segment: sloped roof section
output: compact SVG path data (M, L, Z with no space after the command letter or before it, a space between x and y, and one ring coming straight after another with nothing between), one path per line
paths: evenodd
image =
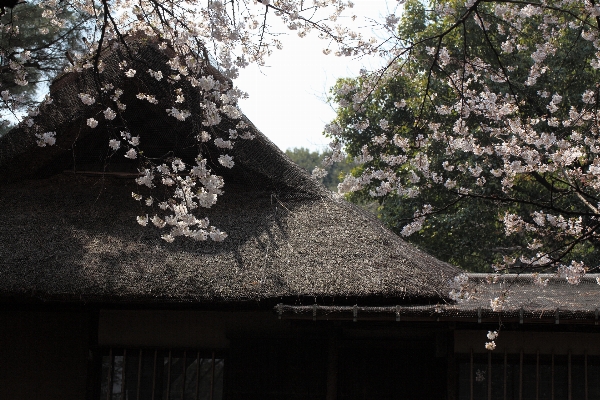
M195 137L202 128L202 108L192 105L192 118L181 123L165 115L172 90L139 72L140 80L127 81L116 65L122 55L104 54L104 78L123 88L128 107L123 118L133 135L142 135L142 147L147 155L159 157L169 151L189 161L200 151L212 162L211 167L225 177L225 189L216 206L206 211L211 223L229 234L222 243L177 239L173 244L162 241L160 229L137 226L136 217L153 211L130 198L140 188L123 172L135 172L139 164L107 152L109 138L125 126L103 121L94 131L86 126L86 119L99 115L103 106L84 106L76 95L94 92L96 87L91 70L62 76L52 87L54 102L43 107L32 129L22 124L0 140L0 276L0 298L19 301L37 300L131 304L203 304L278 301L312 302L318 297L336 304L373 303L434 303L448 299L448 281L460 271L407 244L362 210L334 196L297 166L248 121L254 140L239 140L230 152L237 164L230 171L213 162L221 151L209 143L197 147ZM136 55L128 64L139 71L164 69L168 55L151 44L132 43L130 50ZM56 130L57 146L38 148L34 133ZM159 105L133 99L150 84L158 95ZM210 134L223 137L238 122L225 118ZM189 104L199 104L194 87L182 85ZM213 67L206 71L226 83Z
M566 279L555 274L540 274L538 278L543 284L535 284L536 275L530 274L506 274L495 277L488 274L473 274L468 274L469 282L470 298L450 308L458 313L473 314L477 312L494 314L490 303L491 299L506 297L500 308L495 312L504 315L518 315L524 313L539 318L548 317L552 318L561 313L570 313L576 316L580 314L595 314L600 307L600 285L598 284L599 274L587 274L583 276L578 284L571 284Z
M506 322L559 324L564 323L592 323L598 325L600 321L600 274L587 274L581 278L579 283L571 284L566 279L555 274L507 274L497 275L477 273L469 273L466 291L469 295L455 304L444 303L425 305L368 306L361 307L321 305L304 305L278 304L275 309L288 318L341 319L351 319L364 318L399 321L405 319L486 322L496 323L500 320ZM497 298L503 298L500 308L492 309L491 301ZM537 277L543 284L536 284Z
M262 134L251 140L238 139L237 145L228 153L235 156L235 162L245 164L243 169L231 171L221 166L216 159L222 152L211 142L199 144L196 136L204 130L209 131L213 138L229 139L229 129L234 129L240 121L223 117L221 124L208 128L204 124L204 112L199 89L180 77L177 82L166 78L179 73L166 65L174 53L169 47L161 51L155 43L144 41L131 41L126 48L122 45L105 53L101 60L104 66L101 83L96 81L92 67L78 73L63 74L51 86L52 103L43 105L32 128L23 123L0 139L0 182L8 182L30 177L41 178L67 169L76 171L137 172L139 165L138 161L124 158L125 148L113 154L107 145L110 139L120 139L120 132L125 131L142 138L140 148L149 159L175 155L192 164L199 153L209 160L210 167L231 181L250 182L264 186L276 184L272 189L309 197L322 195L324 189L314 185L306 173L292 164L282 152ZM110 122L104 119L102 112L108 106L116 110L115 104L111 99L116 89L123 89L120 99L127 107L121 116ZM230 81L209 63L202 70L202 75L214 77L221 85L223 94L232 86ZM57 142L55 146L40 148L34 135L55 130ZM191 115L183 123L168 115L165 110L174 106L190 109ZM104 104L84 105L78 94L87 94L104 99ZM157 105L137 98L138 94L152 94L159 100ZM183 104L176 103L174 89L180 89L186 100ZM165 78L158 81L146 72L150 70L162 72ZM88 117L101 121L95 130L87 126ZM127 78L124 72L129 69L137 71L135 78ZM253 132L258 131L247 118L242 117ZM113 89L105 91L99 89L109 83ZM128 64L123 66L122 59Z

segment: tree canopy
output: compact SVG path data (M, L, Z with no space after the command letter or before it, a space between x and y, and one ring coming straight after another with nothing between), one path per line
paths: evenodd
M61 72L69 63L67 53L74 54L83 52L85 46L82 38L91 27L89 23L90 19L89 14L78 12L64 2L57 3L52 12L44 8L41 1L23 2L8 10L0 17L0 22L4 28L0 33L0 74L4 116L6 117L6 110L15 113L25 108L32 108L40 101L36 98L44 95L49 82Z
M449 137L424 144L428 164L442 169L449 177L443 182L407 161L413 155L420 153L417 140L421 136L425 142L428 129L434 128L439 132L455 132L456 116L461 110L450 110L446 113L436 106L439 97L454 95L449 87L450 77L460 71L457 64L440 66L437 60L432 67L431 56L438 45L440 54L458 60L475 59L489 70L509 66L514 72L510 80L480 79L477 95L517 94L525 99L519 107L519 118L524 119L540 118L557 118L546 107L545 95L525 84L534 61L528 53L510 53L501 51L509 46L503 42L496 48L492 34L481 34L482 28L477 18L465 20L461 28L450 31L439 44L438 34L449 30L455 21L432 12L421 2L408 0L398 27L398 36L410 43L422 42L430 50L411 58L403 57L395 61L403 70L375 88L363 102L363 109L357 109L352 99L365 86L371 84L368 77L340 80L332 91L334 101L339 105L336 123L341 129L336 138L342 142L351 156L360 157L364 149L376 155L355 175L360 176L364 170L392 168L399 174L410 174L405 182L412 187L399 191L382 189L382 180L373 180L349 198L356 199L375 196L380 201L379 216L393 229L408 236L408 240L426 249L437 257L473 271L488 272L492 265L503 265L505 258L517 258L535 236L524 229L507 236L502 220L506 214L534 214L548 197L548 190L558 189L560 177L555 171L540 174L535 170L514 179L508 200L502 184L481 180L474 182L482 188L473 193L461 193L454 189L461 186L469 187L473 178L485 178L483 166L490 163L498 168L502 167L501 161L490 154L469 151L449 152L446 143ZM557 46L564 54L549 61L547 71L542 78L568 104L581 103L580 97L591 82L598 82L598 73L584 56L593 48L588 41L566 35L557 39ZM564 256L568 260L583 259L586 265L594 265L599 262L595 241L583 240ZM464 120L469 128L475 130L478 139L491 143L482 125L487 122L482 113L473 110ZM589 212L587 205L569 195L553 199L553 206L573 212ZM542 18L526 27L528 33L520 41L520 46L535 47L535 35ZM431 206L428 218L420 224L410 225L426 203ZM547 251L558 248L560 244L546 238L545 243ZM481 15L493 15L489 6L481 9ZM428 91L437 96L430 101L422 96ZM428 121L429 127L418 124L419 120ZM424 184L421 178L434 178ZM468 93L461 93L466 104Z
M308 172L311 173L315 172L315 179L320 179L324 185L332 191L336 191L341 178L352 170L354 166L350 159L343 162L332 164L325 167L321 172L319 168L315 171L315 167L322 164L323 159L331 156L331 151L312 151L303 147L286 150L286 154L290 159Z
M350 153L364 162L360 170L348 176L340 188L356 197L372 196L379 199L381 216L390 226L439 257L472 270L545 270L554 266L575 280L585 270L598 267L598 196L596 180L597 126L596 105L598 76L597 47L598 22L584 4L476 2L463 5L453 1L424 3L409 0L397 30L398 47L392 60L384 69L353 79L340 80L331 93L339 107L337 120L329 127L328 134Z

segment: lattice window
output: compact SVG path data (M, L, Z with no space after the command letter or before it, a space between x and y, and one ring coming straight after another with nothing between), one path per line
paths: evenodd
M466 400L484 399L495 400L600 400L600 356L574 355L569 352L567 355L543 354L538 353L534 354L513 354L490 352L486 354L473 353L459 356L459 400Z
M213 352L209 353L187 350L183 351L148 349L118 349L112 348L106 350L102 358L102 372L100 392L100 400L221 400L223 396L223 381L224 359Z

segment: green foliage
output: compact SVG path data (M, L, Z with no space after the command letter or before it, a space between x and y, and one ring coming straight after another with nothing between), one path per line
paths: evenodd
M0 137L1 137L10 131L14 126L12 125L4 124L0 124Z
M328 174L321 180L324 185L332 191L337 192L337 186L343 176L351 172L353 165L350 160L346 160L346 162L336 163L330 166L322 167L322 162L325 157L331 155L331 152L323 151L325 152L311 151L307 148L301 147L286 150L286 155L295 163L310 173L311 173L316 166L321 167L326 170Z
M8 90L15 95L23 95L23 103L31 105L36 103L38 92L68 65L67 50L72 54L83 50L83 42L81 38L88 26L89 16L72 11L64 4L60 4L54 12L61 17L56 23L52 23L52 19L42 17L43 9L38 6L39 1L22 2L8 11L1 17L0 22L5 26L18 27L18 34L12 34L10 30L5 29L0 32L0 77L2 84L1 90ZM19 61L23 53L29 51L32 58L22 63L27 73L26 79L30 84L21 86L15 83L15 72L9 63Z

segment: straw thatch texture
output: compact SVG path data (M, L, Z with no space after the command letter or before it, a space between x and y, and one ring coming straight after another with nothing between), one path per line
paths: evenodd
M135 223L135 216L147 211L129 197L136 185L125 179L61 174L48 179L26 181L2 186L0 228L0 291L4 296L35 297L47 299L121 302L154 301L168 302L237 301L311 296L337 298L342 304L347 296L352 303L359 297L393 298L397 301L424 301L443 298L447 295L446 282L455 273L455 269L415 249L346 202L328 197L312 201L282 200L274 194L240 186L226 187L226 193L215 207L209 211L211 222L228 233L229 237L222 243L181 240L168 244L160 239L158 229L142 228Z
M103 123L93 131L85 126L86 119L97 114L101 108L81 105L77 93L94 91L93 75L89 72L65 75L53 87L54 103L44 107L36 122L42 131L57 131L57 147L39 149L35 143L31 129L21 125L0 140L0 293L3 298L86 302L186 304L243 302L325 298L338 304L361 302L390 303L406 302L427 303L445 299L449 291L446 284L459 270L414 248L383 227L378 221L357 208L334 196L293 163L251 124L254 140L240 140L229 153L235 157L236 165L230 172L214 162L220 152L212 145L204 144L200 151L226 180L225 192L215 207L206 212L213 224L230 235L223 243L203 242L181 239L171 244L162 241L158 228L142 228L135 223L135 216L153 212L130 198L132 191L140 191L131 178L61 172L65 170L134 171L137 165L123 158L121 153L112 156L105 154L110 133L123 127ZM104 56L106 67L104 75L113 80L115 88L122 84L129 99L125 120L133 135L141 134L145 153L159 155L170 150L187 160L197 154L194 137L202 127L202 110L192 106L193 116L183 124L164 114L172 88L148 81L141 72L139 81L124 82L112 53ZM135 45L136 58L129 62L139 70L164 68L165 56L154 45ZM132 98L140 89L133 86L154 85L154 93L163 93L158 107ZM237 122L225 119L211 134L221 136ZM194 89L183 84L187 99L194 105Z
M547 281L546 286L536 285L532 274L510 274L502 275L494 279L487 274L469 274L469 284L472 294L470 299L450 308L458 313L494 313L491 309L490 300L506 294L500 311L504 315L514 315L525 314L542 318L544 314L548 317L553 317L557 314L569 315L573 319L581 318L585 315L593 315L597 318L597 311L600 307L600 286L597 282L598 274L586 274L577 285L569 284L565 278L550 274L541 274L540 278Z

